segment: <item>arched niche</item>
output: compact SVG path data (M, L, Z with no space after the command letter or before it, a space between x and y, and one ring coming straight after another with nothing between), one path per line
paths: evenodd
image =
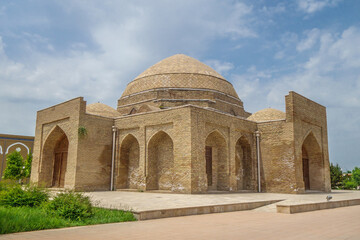
M320 146L317 141L313 133L311 131L305 139L302 145L302 160L303 178L305 190L314 190L323 191L325 186L324 173L324 165L322 152Z
M139 164L139 159L140 149L138 140L132 135L128 134L122 141L120 145L120 156L118 173L117 180L117 188L122 189L126 188L131 189L137 189L139 186L140 177Z
M147 169L148 167L146 190L171 190L174 184L173 181L174 174L173 169L174 165L173 142L171 138L168 134L163 131L155 133L151 138L148 143L148 160Z
M229 190L229 177L227 169L228 169L228 161L226 140L218 131L214 131L208 135L205 141L205 168L207 179L208 190Z
M44 184L48 187L54 187L63 188L65 184L65 180L67 165L68 149L69 143L68 138L62 129L57 125L51 132L48 136L44 143L42 151L41 166L39 177L39 183Z
M237 182L237 190L252 190L253 188L252 184L253 170L253 164L251 154L251 148L249 143L247 139L243 136L241 137L240 137L236 143L235 150L235 171Z

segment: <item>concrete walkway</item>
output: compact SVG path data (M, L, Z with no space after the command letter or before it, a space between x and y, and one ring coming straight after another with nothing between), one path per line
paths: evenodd
M108 240L117 239L145 239L149 240L154 239L158 240L167 239L177 240L178 239L228 239L277 240L281 239L332 240L358 240L360 235L360 206L354 206L296 214L281 214L269 212L247 211L213 214L180 217L134 222L110 224L98 225L91 226L39 231L4 235L0 235L0 239L14 239L19 240L26 239L30 240L75 239L85 239L89 240L98 239L104 239Z
M162 209L185 208L201 206L242 203L247 203L270 200L277 200L281 201L281 204L287 204L323 202L326 201L326 196L330 195L333 197L332 201L354 199L360 199L360 191L333 190L331 193L321 193L311 192L304 194L287 194L265 193L230 193L208 194L182 194L160 193L138 192L115 191L93 192L85 193L99 206L107 208L120 209L134 211L145 211ZM256 211L276 212L276 203L260 208Z

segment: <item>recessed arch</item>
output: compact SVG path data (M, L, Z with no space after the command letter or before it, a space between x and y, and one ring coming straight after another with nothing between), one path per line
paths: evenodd
M325 190L324 169L323 154L320 145L311 130L306 136L301 147L302 166L304 186L305 190L316 190L321 191Z
M136 108L132 108L129 113L129 115L131 115L137 113L137 109Z
M120 146L120 154L118 174L116 187L121 189L122 188L135 189L139 188L140 179L139 160L140 150L140 146L138 141L134 135L128 133L122 140Z
M171 137L167 133L163 131L159 131L153 135L150 139L148 143L147 152L148 154L147 171L146 190L172 190L174 184L173 180L174 176L174 164L173 141Z
M220 130L216 129L214 130L213 130L207 134L206 138L204 139L208 139L209 136L213 134L217 134L221 136L224 140L226 143L226 137Z
M0 154L3 154L2 146L0 144Z
M241 136L237 141L235 147L235 171L237 183L237 190L252 190L253 188L253 178L253 163L251 153L251 147L247 138L243 136Z
M6 150L5 154L8 154L9 153L9 149L13 146L20 145L24 146L27 150L27 154L31 153L30 152L30 150L25 144L20 142L15 142L17 143L14 143L8 146Z
M205 171L207 179L208 190L229 190L229 184L228 163L228 156L227 152L228 149L225 138L218 130L214 130L206 137L205 144Z
M303 137L301 141L302 141L303 144L304 142L310 134L311 135L316 139L314 140L318 141L316 142L319 143L319 140L314 133L314 130L313 129L309 129Z
M44 142L42 149L41 161L39 175L39 182L43 184L48 187L64 187L66 182L66 177L68 153L69 142L68 138L63 129L56 125L47 136L46 140Z

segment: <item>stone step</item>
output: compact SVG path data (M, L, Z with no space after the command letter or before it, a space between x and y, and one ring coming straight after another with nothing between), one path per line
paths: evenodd
M194 215L203 214L217 213L237 211L241 211L250 210L267 205L275 203L282 200L268 200L264 201L244 202L241 203L225 204L201 206L178 208L163 209L144 211L132 211L138 220L143 220L163 218L182 216Z
M331 201L324 202L304 203L298 203L278 204L277 207L277 212L280 213L285 213L290 214L297 213L327 209L343 207L358 205L360 205L360 199L351 199L347 200L343 200Z

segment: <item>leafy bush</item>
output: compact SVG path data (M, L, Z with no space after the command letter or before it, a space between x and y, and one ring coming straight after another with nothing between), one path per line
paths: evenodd
M0 205L4 206L15 207L19 207L23 206L34 207L40 206L42 203L48 201L49 196L47 192L43 189L42 189L35 187L28 186L22 187L19 185L12 185L5 190L0 192Z
M31 169L32 159L33 158L32 155L31 150L30 152L27 156L24 162L23 176L26 178L29 178L31 173Z
M358 185L356 186L360 186L360 169L359 167L355 167L352 171L352 176L353 182L354 182Z
M9 179L16 180L23 178L23 171L24 161L22 156L19 152L15 151L14 151L6 157L6 167L5 169L3 178L5 179Z
M19 184L11 180L1 180L0 183L0 192L2 191L6 191L11 188L15 185L17 185Z
M343 188L349 190L356 189L357 185L358 186L356 182L355 182L351 179L349 180L345 180L343 183Z
M342 187L343 175L341 167L337 164L335 165L334 166L332 162L330 166L331 184L331 188L333 189L340 188Z
M85 196L81 193L69 192L64 192L66 193L61 193L56 196L53 200L44 205L44 208L50 213L52 213L67 219L76 220L82 220L89 217L93 216L92 206L89 197Z

